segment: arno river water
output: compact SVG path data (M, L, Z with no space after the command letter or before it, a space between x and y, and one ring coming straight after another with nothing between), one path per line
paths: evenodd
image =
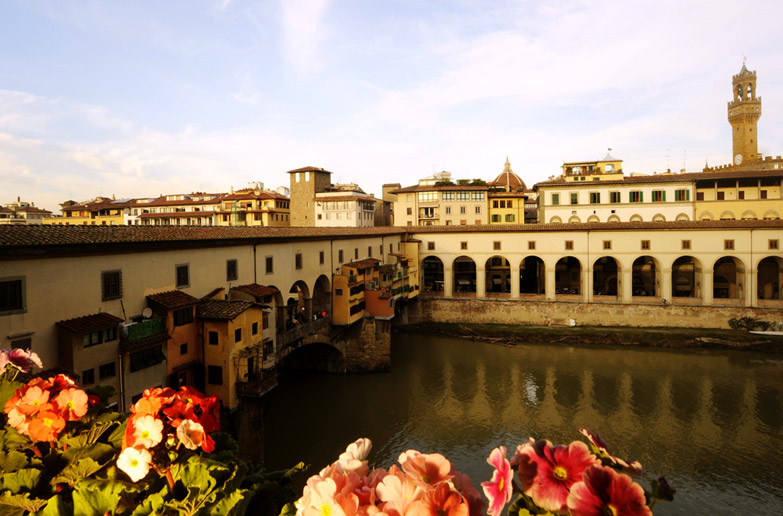
M530 436L564 444L580 437L578 429L583 426L599 431L617 456L639 460L649 472L663 474L678 491L675 502L657 504L655 514L783 514L783 356L731 351L705 350L678 351L641 348L606 348L539 345L507 347L428 335L394 334L392 342L392 373L365 375L288 375L274 392L264 425L266 466L278 470L301 461L311 464L310 475L335 459L347 444L360 437L370 437L375 445L370 457L372 465L389 467L405 449L442 453L472 478L475 488L492 473L485 460L492 448L504 443L510 450Z

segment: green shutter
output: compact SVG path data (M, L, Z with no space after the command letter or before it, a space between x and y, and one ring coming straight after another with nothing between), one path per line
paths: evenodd
M662 197L664 202L666 201L666 192L664 189L662 196L664 197Z
M630 203L633 202L633 192L629 192L628 202Z
M639 202L643 202L643 193L641 190L639 193Z
M689 200L689 190L686 190L686 200L690 201Z

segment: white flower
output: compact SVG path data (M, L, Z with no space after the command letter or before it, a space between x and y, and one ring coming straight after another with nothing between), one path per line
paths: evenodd
M127 474L134 483L146 476L149 471L152 458L150 453L144 448L129 448L124 449L120 454L117 460L117 467Z
M177 428L177 436L184 446L190 450L194 450L201 446L205 438L205 432L202 425L189 419L184 419Z
M155 446L162 441L162 437L163 425L162 421L150 415L144 415L133 420L134 431L133 436L133 442L134 446L142 446L145 448L150 448Z
M338 460L335 464L339 472L347 473L357 472L368 464L364 459L368 456L372 446L370 439L366 438L360 438L346 448L346 451L339 456Z

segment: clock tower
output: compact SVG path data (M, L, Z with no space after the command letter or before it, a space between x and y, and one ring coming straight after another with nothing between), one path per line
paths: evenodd
M733 163L737 165L758 160L758 146L757 123L761 115L761 97L756 97L756 71L748 71L744 62L741 71L732 77L733 95L733 100L728 103L728 119L732 127L733 153Z

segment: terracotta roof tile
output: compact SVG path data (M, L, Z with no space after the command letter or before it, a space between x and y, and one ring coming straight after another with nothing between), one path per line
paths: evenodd
M716 230L727 229L746 229L783 228L783 219L765 220L747 220L681 221L653 222L614 222L549 224L539 223L530 224L474 225L424 226L411 226L406 228L410 234L439 233L456 233L463 232L467 233L496 232L570 231L598 231L637 230L712 229Z
M155 302L166 308L171 309L192 305L198 302L198 299L180 290L172 290L170 291L157 293L146 296L148 300Z
M236 290L244 292L254 296L257 299L261 298L278 293L279 293L279 289L275 287L271 286L266 286L254 283L252 284L242 285L234 287L230 290Z
M329 173L333 173L322 168L310 166L306 166L301 168L288 171L288 173L307 172L324 172Z
M197 312L198 317L210 319L232 320L248 309L256 305L254 302L233 300L207 300L202 302L198 305Z
M358 269L365 269L375 267L379 262L379 260L374 258L366 258L364 259L344 264L346 266Z
M357 200L373 202L373 203L381 199L376 198L363 195L348 195L332 196L326 195L316 194L315 201L353 201Z
M710 172L684 173L627 176L620 180L613 180L590 182L592 181L567 181L562 177L549 181L540 182L534 185L534 189L543 186L559 186L566 185L576 187L587 187L596 188L596 185L611 184L609 185L651 183L706 181L720 179L727 179L783 177L783 169L777 170L733 170Z
M56 324L76 334L84 334L96 331L117 327L124 320L120 318L105 312L99 312L99 313L56 322Z
M426 186L421 186L417 185L395 189L388 192L392 194L417 192L422 191L445 191L472 190L489 190L489 185L454 185L442 186L438 185Z

